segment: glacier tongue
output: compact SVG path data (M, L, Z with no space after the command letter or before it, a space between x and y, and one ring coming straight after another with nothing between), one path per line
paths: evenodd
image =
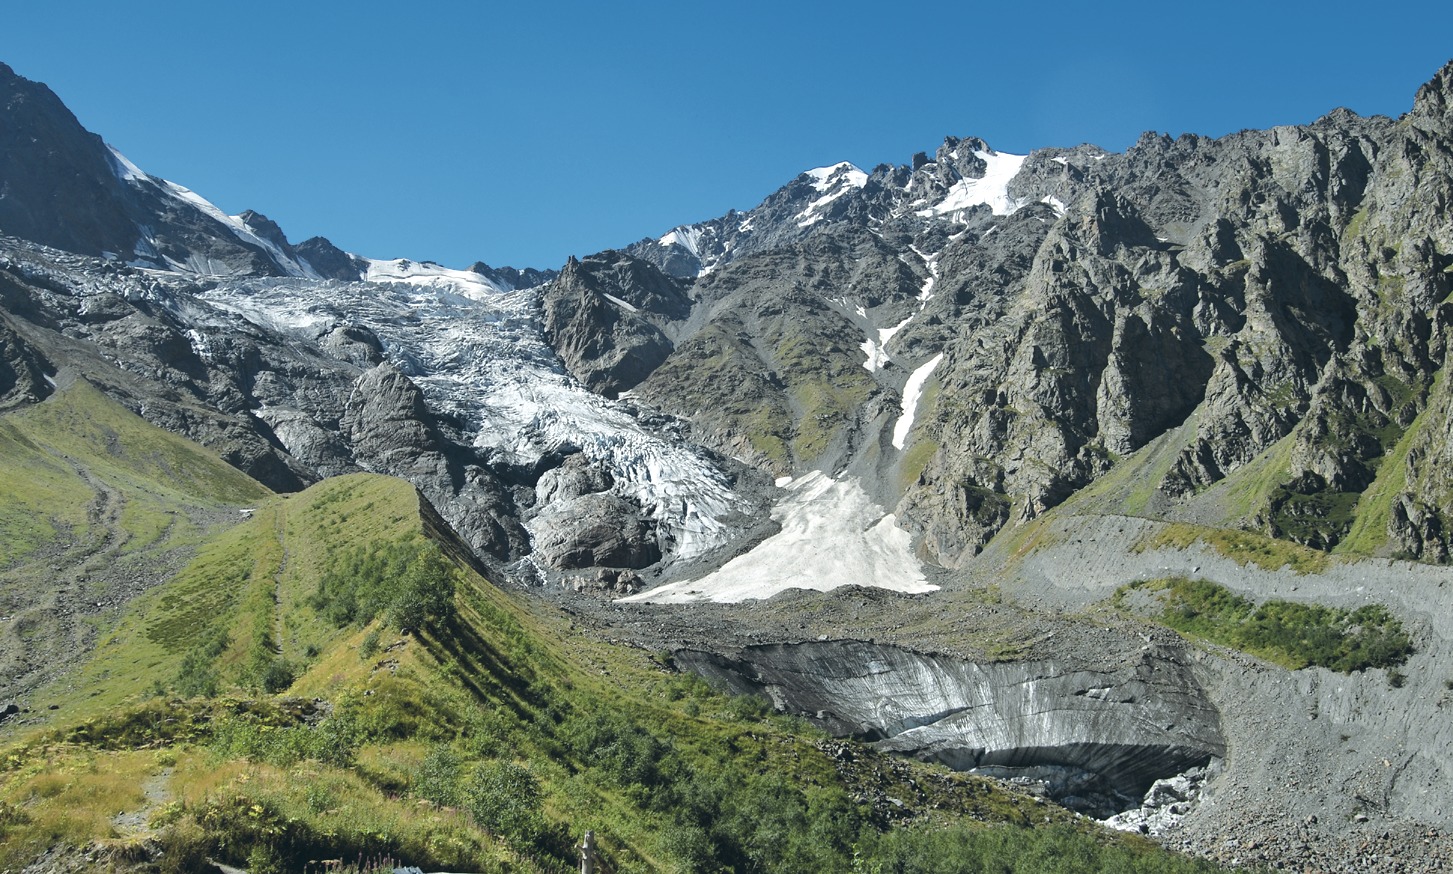
M620 493L635 499L662 530L663 549L678 558L693 558L727 542L739 528L728 519L751 511L752 505L733 490L730 479L705 452L658 437L636 419L627 404L592 395L567 373L543 337L537 291L532 289L494 294L459 287L458 277L441 270L434 283L417 273L388 282L343 282L288 279L252 279L221 282L202 296L212 304L274 329L304 333L312 339L343 323L365 326L381 339L387 356L422 389L432 409L464 423L472 445L499 461L528 468L560 449L576 448L610 472Z

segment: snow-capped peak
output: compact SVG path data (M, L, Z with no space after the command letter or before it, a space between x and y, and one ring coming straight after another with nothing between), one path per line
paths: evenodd
M113 168L118 178L134 186L152 186L165 195L182 202L225 227L241 241L263 250L286 274L299 278L320 278L315 270L306 261L290 256L274 242L256 234L240 217L229 215L209 201L184 186L147 174L113 147L106 145L113 160ZM204 258L195 258L185 264L169 261L171 267L184 272L212 273L211 262Z
M852 189L863 188L869 176L850 162L840 162L833 165L806 170L803 175L811 177L813 187L820 192L839 187L846 187Z
M660 238L657 243L663 247L679 246L689 252L693 257L700 258L699 245L702 232L700 227L692 226L680 226Z
M847 161L830 166L811 169L802 174L810 178L813 188L823 195L814 200L802 211L795 216L799 227L808 227L824 218L823 210L829 204L841 197L862 188L867 183L868 175Z

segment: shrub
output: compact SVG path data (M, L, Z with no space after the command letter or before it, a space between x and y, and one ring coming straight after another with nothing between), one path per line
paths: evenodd
M288 660L281 658L275 658L268 663L262 674L261 681L263 687L269 694L274 694L284 691L291 686L295 679L296 673L295 666Z
M541 788L537 779L527 768L514 763L494 761L477 766L467 789L466 804L479 825L518 844L534 845L546 835L547 827L542 812Z
M412 628L437 627L452 618L456 571L433 541L415 539L358 546L331 557L311 600L312 606L339 627L354 622L365 624L383 614L395 626Z
M186 697L215 697L219 690L219 679L214 662L231 645L231 637L224 631L217 631L205 635L202 641L187 652L179 668L175 683L178 693Z
M415 795L442 806L457 807L463 802L459 786L461 763L459 755L448 745L441 744L432 747L414 774L412 787Z

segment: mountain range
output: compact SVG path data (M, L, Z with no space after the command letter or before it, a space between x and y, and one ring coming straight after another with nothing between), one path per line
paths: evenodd
M541 270L368 259L317 237L295 244L260 212L230 216L185 187L147 174L82 126L50 90L0 66L0 414L17 417L84 390L226 462L258 492L291 493L366 471L406 479L480 574L599 637L675 653L677 664L735 692L754 692L838 735L878 740L885 749L1021 782L1100 819L1137 808L1176 847L1228 861L1335 868L1417 844L1393 870L1437 870L1453 810L1440 778L1453 767L1442 711L1452 685L1453 393L1445 374L1453 314L1453 63L1424 85L1398 120L1336 109L1311 124L1213 137L1146 134L1122 154L1087 145L1009 155L972 136L866 171L846 163L805 171L755 206ZM1219 611L1319 647L1295 622L1330 622L1359 642L1395 620L1408 642L1354 664L1284 657L1267 642L1239 645L1189 621ZM5 697L41 696L66 673L32 653L12 623ZM1141 795L1190 771L1198 788L1169 821ZM170 579L171 565L131 586L118 604ZM81 666L97 639L83 635L61 662ZM0 611L39 610L13 585ZM34 560L15 538L0 562Z

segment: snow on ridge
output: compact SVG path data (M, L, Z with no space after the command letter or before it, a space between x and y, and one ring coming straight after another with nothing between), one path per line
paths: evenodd
M471 271L446 268L432 262L418 262L407 259L381 260L364 258L367 267L364 279L370 282L400 283L417 287L444 289L474 300L506 293L507 289L491 281L482 275Z
M863 188L867 181L869 175L849 162L840 162L829 166L810 169L802 174L811 177L813 187L820 192L824 192L831 188L840 187Z
M300 278L320 278L314 269L305 261L291 257L273 242L256 234L238 217L228 215L209 201L184 186L147 174L108 143L106 147L111 157L114 171L119 180L136 185L145 184L157 187L161 192L185 203L226 227L239 239L266 252L278 266L290 275ZM226 269L218 270L210 262L194 258L184 263L168 259L169 265L180 271L207 274L228 273Z
M892 441L894 447L900 450L904 448L913 425L918 404L925 384L945 355L941 352L913 372L906 383L902 394L901 415L894 425Z
M106 146L113 160L113 167L119 180L130 182L137 181L150 181L150 177L136 165L128 159L114 147L108 144Z
M679 226L656 241L663 247L678 246L686 250L694 257L700 260L699 246L702 234L701 228L696 226Z
M827 167L815 168L804 172L812 181L813 188L823 194L795 216L798 227L808 227L823 219L822 209L840 197L860 189L865 185L868 175L847 161Z
M896 517L875 503L857 479L835 480L815 471L782 484L787 496L772 510L772 518L782 526L780 531L701 579L676 582L619 600L627 602L664 603L714 602L729 603L768 598L789 589L826 591L853 584L916 594L934 591L939 587L929 584L912 550L911 535L896 525Z
M986 169L983 177L975 179L964 178L956 182L939 202L915 213L922 217L934 217L943 216L981 204L989 205L995 215L1008 215L1016 210L1019 204L1010 197L1007 190L1010 182L1018 173L1027 156L987 151L976 151L975 155L986 162Z

